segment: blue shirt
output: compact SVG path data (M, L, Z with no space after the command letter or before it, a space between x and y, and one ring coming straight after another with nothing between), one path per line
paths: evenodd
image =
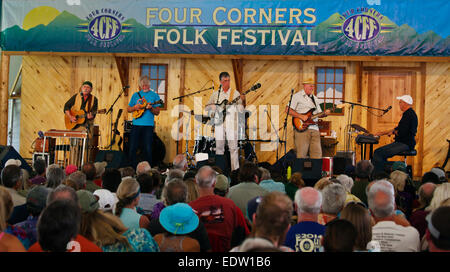
M310 221L303 221L295 225L290 228L286 236L285 245L291 248L297 252L319 252L321 244L321 239L325 232L326 227L316 222Z
M140 228L132 228L134 229L129 229L123 234L127 239L131 247L127 247L126 245L121 243L117 243L110 245L103 246L102 249L105 252L159 252L159 247L158 245L151 235L146 229Z
M127 208L123 208L120 218L123 224L128 228L140 228L139 222L142 215L138 214L135 210Z
M160 98L158 94L151 90L147 92L140 90L140 91L133 94L130 101L128 105L130 107L135 106L140 98L138 94L139 93L147 102L148 103L153 103L159 100L160 100ZM137 119L133 119L133 125L140 126L154 126L154 114L149 110L145 110L143 114L140 118ZM153 107L161 107L161 104L155 104L157 105L153 105Z

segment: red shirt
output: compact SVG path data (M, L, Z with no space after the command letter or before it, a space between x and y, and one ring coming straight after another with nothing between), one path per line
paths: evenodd
M67 252L102 252L102 249L100 248L92 242L80 235L77 235L77 236L74 241L79 243L80 247L78 251L76 247L69 251ZM31 246L28 250L28 252L44 252L41 247L39 243L40 242L37 242Z
M201 197L196 200L189 203L189 204L195 211L206 228L212 249L213 252L223 252L231 250L231 238L234 230L238 227L242 227L245 231L246 237L250 232L245 222L245 218L238 206L236 206L232 200L216 195L210 195Z

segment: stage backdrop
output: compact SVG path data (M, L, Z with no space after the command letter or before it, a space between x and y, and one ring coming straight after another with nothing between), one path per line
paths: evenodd
M449 56L449 28L450 0L364 0L342 1L331 0L273 1L238 1L234 0L222 1L198 0L189 1L137 0L130 1L102 0L91 1L81 0L2 0L1 49L7 51L85 52L192 54L273 55L341 55L362 56L366 55L393 56Z

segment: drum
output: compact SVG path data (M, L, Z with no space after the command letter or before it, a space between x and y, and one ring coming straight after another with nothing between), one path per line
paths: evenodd
M213 155L215 152L216 143L214 137L209 137L201 136L195 140L194 149L193 154L194 152L194 155L198 153L207 153L211 155Z

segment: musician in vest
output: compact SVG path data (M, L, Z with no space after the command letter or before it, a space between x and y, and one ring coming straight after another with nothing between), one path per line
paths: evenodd
M389 135L387 136L395 135L394 142L376 149L373 155L372 162L374 166L374 171L377 172L383 171L388 158L392 157L401 152L410 150L414 150L416 144L415 137L418 125L418 118L412 107L413 101L412 97L409 95L404 95L396 98L399 102L400 110L403 112L402 117L397 126L393 129L376 133L373 135L378 136Z
M317 97L313 94L315 86L315 82L310 78L303 82L303 89L292 96L291 105L286 107L286 112L293 117L299 118L304 122L308 120L308 115L305 114L312 109L315 110L311 113L314 115L322 113ZM308 158L308 152L310 158L318 159L322 158L322 154L320 138L320 133L318 125L314 124L309 126L304 132L300 132L294 129L294 140L297 158ZM331 110L326 110L323 114L324 117L329 114ZM315 122L318 122L318 117L311 119Z
M232 90L230 86L230 76L228 72L223 72L219 74L220 85L219 90L212 93L209 100L206 105L205 109L209 112L214 112L214 129L216 144L216 158L215 156L216 165L225 171L225 160L224 156L225 150L225 141L227 141L230 153L230 162L231 170L239 169L238 137L238 120L243 120L238 118L238 114L243 112L243 105L245 102L245 95L240 93L236 90ZM223 104L224 100L231 101L237 99L239 100L235 104L224 107ZM226 109L225 114L225 120L223 119L224 109Z
M65 126L69 129L79 131L86 131L88 134L86 147L88 147L87 149L86 158L90 158L89 152L94 148L93 143L94 145L94 119L98 110L98 100L95 96L91 94L93 87L92 83L89 81L84 81L80 88L80 92L74 95L65 103L64 108L65 115L69 118L65 118L70 120L70 124ZM71 153L71 161L75 160L80 155L75 151ZM80 113L81 110L86 118L80 118L76 116L76 112ZM76 144L73 140L71 143L73 150L75 150L74 146L72 146Z
M150 81L147 75L140 78L140 91L133 94L129 102L127 110L129 113L133 113L132 129L131 130L129 142L129 157L132 167L136 168L138 164L136 154L137 150L140 144L142 144L145 152L145 161L152 163L152 148L154 128L155 125L154 120L156 115L159 115L162 101L157 93L150 89Z

